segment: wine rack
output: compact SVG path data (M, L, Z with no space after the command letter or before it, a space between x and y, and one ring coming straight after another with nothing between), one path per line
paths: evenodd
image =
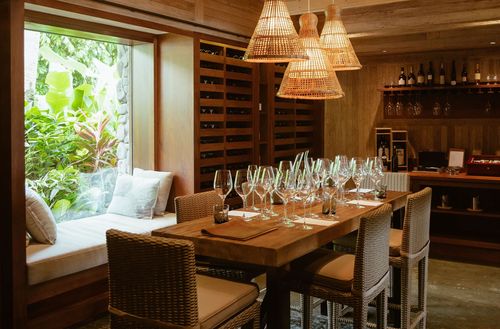
M323 136L324 102L320 101L287 99L276 96L287 65L279 64L263 64L261 80L261 100L262 104L260 132L260 142L261 146L260 153L261 163L276 165L282 160L293 160L298 152L309 150L312 157L321 157L323 153Z
M198 39L195 44L195 76L195 109L195 137L195 191L199 192L213 189L213 180L216 169L228 169L232 171L233 180L238 169L246 169L248 165L258 162L258 137L259 79L259 65L245 62L242 59L245 49L220 43ZM241 200L237 194L233 193L226 198L226 202L234 208L240 204Z

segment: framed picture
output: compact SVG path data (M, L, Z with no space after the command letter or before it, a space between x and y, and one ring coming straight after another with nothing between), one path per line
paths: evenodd
M459 149L451 148L449 151L449 156L448 167L458 167L463 168L464 166L464 160L465 150L463 149Z

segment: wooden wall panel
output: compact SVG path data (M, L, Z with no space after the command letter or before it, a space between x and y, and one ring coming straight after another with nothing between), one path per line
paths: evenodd
M142 44L131 47L132 55L132 83L131 87L132 97L132 114L133 118L132 123L132 138L133 146L132 151L133 167L154 170L155 160L155 106L154 102L155 98L155 80L154 53L155 49L154 44Z
M460 76L462 62L467 62L468 66L469 80L472 79L475 63L480 63L483 81L487 74L495 72L500 76L500 53L487 50L467 50L467 51L422 53L413 55L390 55L361 58L361 62L365 66L359 71L338 72L338 76L346 95L343 99L327 101L325 113L325 156L331 157L337 154L341 154L366 156L375 154L374 137L374 127L391 127L397 129L408 129L409 135L411 156L422 150L438 150L447 152L451 147L465 148L468 155L475 149L481 149L484 154L493 154L500 149L500 119L403 119L383 120L383 97L376 89L397 80L402 65L407 73L409 66L413 65L416 73L419 63L424 63L424 67L427 72L429 59L433 61L435 76L438 72L439 62L444 61L448 79L451 71L451 63L454 58L457 62L457 71ZM496 111L500 111L500 104L494 104Z
M247 43L254 30L264 2L251 0L232 1L226 0L179 0L169 1L153 0L149 1L141 0L109 0L105 1L81 0L76 3L72 0L27 0L29 10L41 10L45 7L71 12L76 12L83 14L137 25L161 31L178 33L189 35L195 32Z
M176 196L194 193L194 101L194 57L193 38L179 35L169 34L159 38L159 94L159 102L157 128L158 132L157 155L158 170L174 172L174 179L170 199ZM170 205L168 209L173 210Z
M2 201L0 207L0 328L26 328L26 290L25 209L24 164L24 98L23 31L24 2L19 0L0 0L0 34L2 38L2 45L0 49L0 75L3 79L0 94L0 152L2 159L0 166L0 196Z

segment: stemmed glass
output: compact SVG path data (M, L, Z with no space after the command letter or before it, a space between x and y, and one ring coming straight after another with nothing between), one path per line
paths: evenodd
M272 175L273 181L272 179L271 189L269 192L269 203L270 205L268 211L268 215L272 217L279 216L279 214L274 211L273 208L273 193L275 193L276 189L275 178L278 172L278 169L271 166L268 166L269 170L272 171Z
M296 225L292 222L288 216L287 211L287 205L295 189L295 182L296 182L294 174L291 169L286 169L284 170L278 170L275 179L275 190L279 197L283 200L284 210L283 224L288 227L292 227Z
M375 188L374 195L375 193L375 199L379 200L378 199L376 191L380 190L380 184L383 178L384 178L383 167L383 162L381 158L379 157L371 157L373 158L369 158L368 173L368 175L370 179L373 183Z
M262 166L258 168L256 175L253 180L254 186L255 191L261 200L261 206L260 211L262 220L267 220L271 218L265 214L265 196L271 189L273 177L273 174L269 167Z
M344 155L337 155L335 161L338 162L338 173L340 185L339 184L340 190L340 196L339 200L341 204L345 204L345 189L344 187L347 182L351 178L352 172L349 166L349 162L346 156Z
M300 175L297 180L297 189L296 189L299 197L303 203L303 208L304 212L303 219L303 226L302 226L304 230L310 230L313 228L312 227L306 224L306 204L311 194L313 186L313 183L310 176L308 174L306 170L304 170Z
M356 157L351 160L352 177L354 182L356 186L356 195L357 203L356 207L359 208L363 208L365 207L359 204L359 200L361 199L360 188L361 182L363 181L367 174L366 167L366 162L363 158Z
M235 190L242 199L243 201L243 210L245 210L247 206L247 199L248 195L252 192L253 186L251 183L252 178L248 171L243 169L239 169L236 173L234 185ZM244 211L242 216L243 220L247 221L251 221L252 217L247 218Z
M222 204L224 205L225 199L232 189L232 178L230 170L220 169L216 171L214 179L214 189L219 196L222 200Z
M337 190L337 185L335 177L333 170L327 170L323 176L322 181L322 186L323 192L327 198L329 207L329 214L331 217L338 218L338 217L335 212L334 205L335 207L335 199L334 197ZM333 166L331 166L331 169L333 169Z
M255 178L256 174L257 174L258 166L256 165L248 165L248 168L247 168L249 176L253 178ZM255 206L255 193L252 193L252 205L251 210L258 211L260 210ZM254 185L252 180L252 191L254 191Z

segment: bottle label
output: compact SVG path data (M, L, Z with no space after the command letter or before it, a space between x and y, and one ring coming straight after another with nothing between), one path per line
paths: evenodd
M453 86L455 86L457 84L456 80L453 80L449 83Z
M408 85L414 85L415 84L415 80L412 78L411 77L408 81Z
M478 80L478 82L481 78L481 74L479 73L475 73L475 80Z
M419 84L423 84L424 82L424 76L418 76L417 79L417 83Z
M461 81L463 82L467 82L467 77L465 76L463 76Z
M427 78L428 81L433 81L433 75L428 75Z
M405 80L401 78L400 80L399 78L398 84L401 85L405 85Z
M439 79L439 83L442 85L446 84L445 83L445 78L442 74Z

